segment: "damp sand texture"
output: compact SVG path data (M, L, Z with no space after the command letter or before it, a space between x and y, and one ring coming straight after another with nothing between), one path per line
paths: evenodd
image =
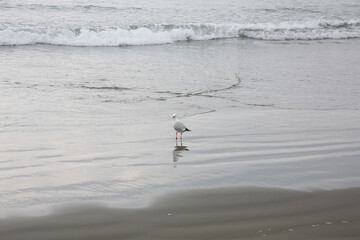
M338 190L307 192L268 188L222 188L184 191L166 195L156 200L149 207L134 209L114 209L92 204L59 208L52 214L40 217L16 218L16 217L0 220L0 238L4 240L23 239L21 240L34 239L40 240L47 239L189 239L335 239L357 239L360 235L360 188Z

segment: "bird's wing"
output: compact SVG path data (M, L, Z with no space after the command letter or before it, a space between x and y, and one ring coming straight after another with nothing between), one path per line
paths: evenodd
M177 132L178 131L183 131L187 128L186 127L182 122L178 121L174 124L174 127Z

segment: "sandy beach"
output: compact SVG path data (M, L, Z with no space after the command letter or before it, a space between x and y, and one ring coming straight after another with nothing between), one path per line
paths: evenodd
M93 139L84 156L78 147L84 137L81 132L72 138L72 143L65 144L63 136L48 141L41 139L36 142L47 142L46 150L29 149L26 154L38 160L38 164L45 163L41 155L44 150L57 161L57 182L61 187L47 187L49 183L42 182L43 187L25 191L24 186L37 183L16 182L13 186L23 190L24 198L31 196L39 202L32 204L33 212L15 201L18 193L5 195L10 208L3 208L3 213L10 209L15 202L19 206L15 212L10 212L0 219L0 240L93 239L232 239L321 239L357 239L360 234L360 191L358 187L357 164L359 141L358 137L357 114L350 111L302 111L276 110L250 111L221 111L191 116L186 119L193 126L191 134L184 135L183 141L161 136L173 135L170 128L163 128L162 124L155 124L147 131L149 124L132 126L128 131L139 132L121 141L114 141L114 136L121 136L118 132L105 136L101 133L85 133ZM80 179L100 177L100 183L88 182L64 186L70 173ZM126 163L118 155L120 151L125 156L137 156ZM5 153L9 156L18 156L24 153L19 150ZM141 185L141 188L124 186L124 177L135 186ZM27 142L34 137L22 133L22 141ZM8 137L8 145L19 141L15 134L13 139ZM22 168L8 168L9 173ZM64 144L63 148L55 147L59 142ZM82 200L79 194L89 195ZM70 193L74 197L76 204L71 200ZM133 175L123 175L130 170ZM59 193L66 194L64 198L60 198ZM107 144L100 145L95 139ZM343 128L337 127L341 121ZM247 124L238 124L238 120Z
M167 239L318 239L357 239L360 235L360 188L355 188L339 190L307 192L268 188L222 188L220 189L206 189L177 192L160 197L147 207L134 209L114 209L94 204L77 206L69 206L60 208L50 215L41 217L13 218L0 221L0 236L1 240L60 239Z

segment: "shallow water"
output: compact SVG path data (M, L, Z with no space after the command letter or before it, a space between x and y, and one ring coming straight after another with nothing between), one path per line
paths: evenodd
M170 190L244 185L274 187L309 190L359 187L358 164L360 139L359 119L360 71L358 67L360 47L359 39L338 39L337 33L358 33L359 24L355 18L357 6L345 1L339 3L342 7L332 11L323 4L316 7L304 4L316 12L303 11L306 7L289 9L267 9L269 19L260 18L259 6L251 5L258 13L248 24L268 23L267 29L249 29L261 34L280 33L282 38L295 33L307 34L319 30L331 35L328 39L309 41L292 40L284 41L267 41L240 36L210 40L203 34L201 41L192 41L194 35L184 40L170 39L171 44L152 45L160 38L145 37L151 45L110 47L76 47L77 37L63 47L56 42L38 41L39 34L26 43L1 43L0 52L0 171L1 217L8 215L19 209L24 213L41 214L47 212L50 204L96 201L119 207L134 207L146 205L153 197ZM20 34L21 40L29 40L19 29L29 32L31 27L45 31L50 28L90 28L85 18L104 10L88 6L89 11L79 23L72 20L84 11L84 6L69 9L69 25L58 26L41 18L35 18L26 25L21 18L11 19L0 28L0 41L5 40L9 29ZM284 19L294 15L293 22L305 17L348 22L340 26L316 24L315 29L306 27L289 28ZM8 5L7 14L32 9L33 14L52 8L51 2L32 6L0 1L0 6ZM171 118L175 111L192 131L185 134L183 142L176 143ZM226 23L226 16L220 11L212 24ZM92 38L87 35L84 46L93 46ZM201 20L192 19L195 23L208 22L203 14ZM99 40L115 40L111 34ZM58 6L63 12L69 2L64 2L64 6ZM233 24L242 24L240 16ZM274 29L274 24L286 27ZM320 15L315 8L322 8Z

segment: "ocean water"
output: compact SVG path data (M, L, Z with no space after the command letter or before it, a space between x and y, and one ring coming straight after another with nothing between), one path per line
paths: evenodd
M0 216L5 216L19 209L23 212L34 214L45 213L50 205L89 201L104 202L114 206L129 207L142 206L161 193L179 189L242 185L266 186L308 190L359 187L360 127L360 3L352 0L332 1L259 1L163 1L60 1L0 1ZM175 141L171 117L176 112L192 131L184 134L184 141Z
M1 1L0 33L1 38L0 45L43 44L78 46L120 46L174 43L178 41L219 39L228 38L244 38L268 40L296 40L360 38L359 2L353 0L333 1L323 0L316 3L309 1L264 1L260 2L231 0L221 1L189 1L185 0L176 2L166 1L136 1L132 3L125 1L99 1L95 4L88 1L64 1L60 2L50 0L22 2L24 1Z

